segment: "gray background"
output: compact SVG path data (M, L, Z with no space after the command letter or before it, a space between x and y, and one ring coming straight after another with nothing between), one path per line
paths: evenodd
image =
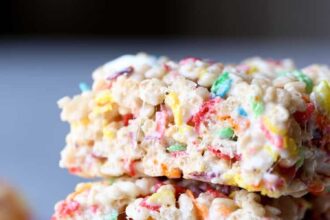
M107 40L103 39L65 40L44 40L40 39L10 40L3 39L0 43L0 133L0 176L16 185L24 194L34 213L35 219L48 219L52 213L54 203L63 198L74 189L76 183L83 180L68 174L65 170L58 168L59 154L64 145L65 135L68 131L68 125L60 121L58 109L56 103L58 99L66 95L73 95L79 93L78 83L83 81L91 83L91 73L93 69L109 60L126 53L134 53L143 51L157 55L167 55L176 59L191 55L229 62L238 61L246 57L257 55L268 57L280 58L291 57L295 59L300 67L314 62L330 64L330 43L326 40L303 41L295 40L242 40L238 41L206 39L202 40L187 39L139 40Z

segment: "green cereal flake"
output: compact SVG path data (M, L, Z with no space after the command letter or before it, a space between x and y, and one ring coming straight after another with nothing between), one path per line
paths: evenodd
M304 163L305 159L304 150L306 147L302 146L302 147L298 149L299 158L296 163L295 166L298 170Z
M295 168L300 168L304 163L304 157L302 157L304 156L300 157L298 161L297 161L295 166L297 167Z
M181 151L182 151L186 150L186 146L181 145L177 144L175 144L170 146L166 149L170 152Z
M112 185L116 180L116 178L114 177L110 177L108 180L109 185Z
M211 92L213 95L214 96L219 96L222 98L224 98L229 91L231 87L232 81L232 79L230 79L229 74L228 72L224 72L223 74L219 76L215 82L213 84L211 88Z
M314 85L312 80L306 75L302 72L297 70L292 73L299 81L304 82L306 87L306 91L307 93L311 93L313 91L313 87Z
M218 134L221 138L225 138L227 139L232 138L234 134L234 130L232 128L228 127L226 128L224 128L220 130Z
M292 72L282 72L278 74L278 77L284 77L293 76L298 80L304 83L305 84L305 88L307 93L311 93L313 90L314 84L310 77L309 77L302 72L298 70L296 70Z
M264 106L262 102L258 101L252 101L252 109L255 116L260 116L264 111Z

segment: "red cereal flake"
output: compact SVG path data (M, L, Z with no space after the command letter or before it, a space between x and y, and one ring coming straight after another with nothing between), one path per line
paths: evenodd
M190 125L194 125L196 132L199 132L200 127L201 123L205 120L206 116L210 114L215 114L216 112L215 108L214 108L216 104L220 103L221 99L220 97L215 97L217 98L210 99L204 102L201 107L199 111L188 120L188 124Z
M297 170L296 166L287 167L281 166L279 165L278 167L279 173L283 176L287 178L293 179L295 177Z
M180 195L183 193L185 193L187 189L184 187L176 185L174 185L175 191L175 195L177 199L179 196Z
M82 171L83 170L79 167L72 167L68 168L69 173L74 174L81 173Z
M165 69L165 72L170 72L171 71L171 67L167 64L165 64L167 63L163 64L163 68Z
M313 194L316 195L320 195L325 189L325 187L323 183L319 182L311 182L313 183L309 183L308 186L308 191Z
M300 125L304 125L312 116L314 111L315 111L315 105L314 107L313 103L307 103L307 106L305 111L303 112L300 111L296 111L293 115L295 119Z
M233 158L232 158L228 155L223 153L218 149L213 148L212 146L209 146L206 148L216 156L221 159L228 160L226 161L231 161L235 162L241 159L241 156L236 154L235 154Z
M133 160L126 160L125 165L127 172L130 176L134 176L136 175L135 168L135 161Z
M124 126L128 126L130 120L134 118L134 115L130 113L128 114L126 114L122 116L122 118Z
M217 198L227 198L229 197L224 194L216 190L209 186L208 187L206 191L214 197Z
M160 205L147 203L147 198L145 198L141 201L140 206L146 208L150 210L159 212L159 210L161 207Z

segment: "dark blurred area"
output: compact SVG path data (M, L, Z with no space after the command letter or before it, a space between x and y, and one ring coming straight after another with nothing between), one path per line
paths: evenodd
M1 26L0 32L2 36L22 35L43 36L112 36L116 37L149 36L163 36L183 36L232 37L310 37L325 38L330 36L330 0L272 0L191 0L141 1L71 0L2 0L0 10L1 18L0 22Z

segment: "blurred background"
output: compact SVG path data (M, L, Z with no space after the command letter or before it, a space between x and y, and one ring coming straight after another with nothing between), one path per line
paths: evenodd
M100 0L96 1L74 0L28 0L13 0L6 3L5 7L1 7L1 22L3 26L0 33L12 35L65 36L77 36L146 37L173 37L180 36L201 37L234 37L238 38L247 37L329 37L330 33L329 23L330 17L330 2L326 0L311 1L307 0L278 0L274 1L268 0L254 0L250 1L238 0L210 0L202 1L198 0L138 1L114 1Z
M60 121L56 100L66 95L71 96L80 92L78 86L81 81L91 83L90 73L98 66L122 54L143 51L157 55L167 55L175 59L191 55L229 62L239 61L247 57L259 55L266 57L283 58L292 57L300 67L314 62L329 64L330 46L329 42L330 32L330 1L326 0L311 1L307 0L254 0L250 1L238 0L209 0L199 1L195 0L167 1L110 1L100 0L96 1L72 0L3 0L0 4L0 126L0 178L10 182L22 192L34 214L34 219L50 219L55 202L66 197L69 192L73 191L75 184L80 181L86 181L70 175L65 170L58 168L59 154L65 143L65 135L68 131L68 125Z

